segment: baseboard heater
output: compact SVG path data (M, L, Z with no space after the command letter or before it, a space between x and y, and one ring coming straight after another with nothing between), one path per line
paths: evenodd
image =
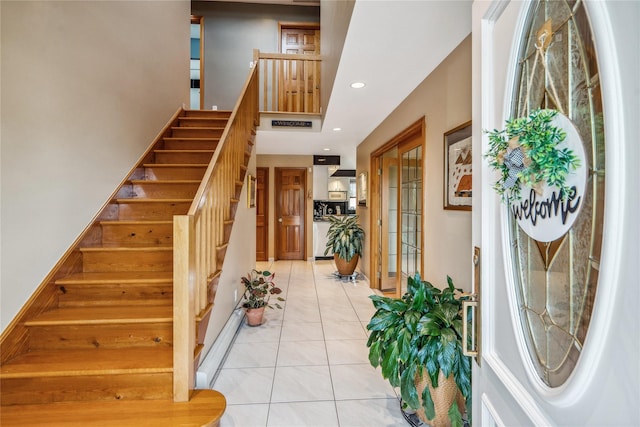
M196 389L210 389L212 386L225 359L231 344L238 330L242 323L244 316L244 312L240 307L234 310L209 351L200 365L196 373Z

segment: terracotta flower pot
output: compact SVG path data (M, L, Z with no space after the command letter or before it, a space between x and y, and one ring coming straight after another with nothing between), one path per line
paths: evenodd
M337 269L340 274L344 276L348 276L353 274L357 265L359 258L358 254L354 255L350 261L348 262L341 258L336 254L334 254L334 261L336 265Z
M249 326L259 326L262 324L265 307L261 307L259 308L248 308L245 310L246 314L247 322Z

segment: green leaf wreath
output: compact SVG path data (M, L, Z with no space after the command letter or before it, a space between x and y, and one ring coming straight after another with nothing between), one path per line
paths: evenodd
M563 200L571 195L571 189L566 183L566 178L570 171L577 169L580 165L580 160L570 148L560 148L556 146L566 138L566 132L552 124L552 119L557 115L557 111L548 109L539 109L534 111L527 117L506 120L505 130L495 130L487 132L489 140L489 149L485 156L489 161L489 165L496 170L500 171L501 175L494 187L497 193L501 195L503 201L512 200L519 200L521 196L521 183L538 191L543 183L560 188Z

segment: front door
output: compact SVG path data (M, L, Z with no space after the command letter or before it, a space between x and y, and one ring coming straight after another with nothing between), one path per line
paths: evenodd
M640 76L638 45L640 34L634 22L640 18L638 2L524 1L473 2L473 75L480 76L473 90L473 153L487 153L490 144L485 129L503 129L507 118L528 117L535 108L559 110L574 126L582 141L586 183L581 193L573 186L572 197L580 194L582 206L569 228L547 242L517 222L514 213L492 188L499 177L482 155L474 156L473 244L480 250L478 279L473 284L479 299L480 353L473 365L473 424L480 426L637 426L640 395L639 335L637 331L640 313L628 300L637 298L640 227L637 219L638 197L637 187L640 132L636 122L640 112L637 96ZM525 190L531 201L528 222L543 221L550 211L541 209L539 193Z
M305 255L305 222L306 168L275 168L276 180L276 259L285 260L303 260Z

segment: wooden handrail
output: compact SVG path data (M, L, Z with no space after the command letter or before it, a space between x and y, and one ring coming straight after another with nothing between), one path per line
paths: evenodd
M209 287L213 277L217 276L222 267L221 263L226 249L228 236L225 232L225 222L234 216L243 182L258 115L258 68L254 67L251 71L207 169L199 189L187 214L174 216L174 338L173 389L174 401L188 401L195 382L194 354L196 350L195 331L196 317L213 302Z
M321 55L263 53L255 48L254 53L254 62L260 70L260 98L261 112L280 112L320 114L320 69Z

